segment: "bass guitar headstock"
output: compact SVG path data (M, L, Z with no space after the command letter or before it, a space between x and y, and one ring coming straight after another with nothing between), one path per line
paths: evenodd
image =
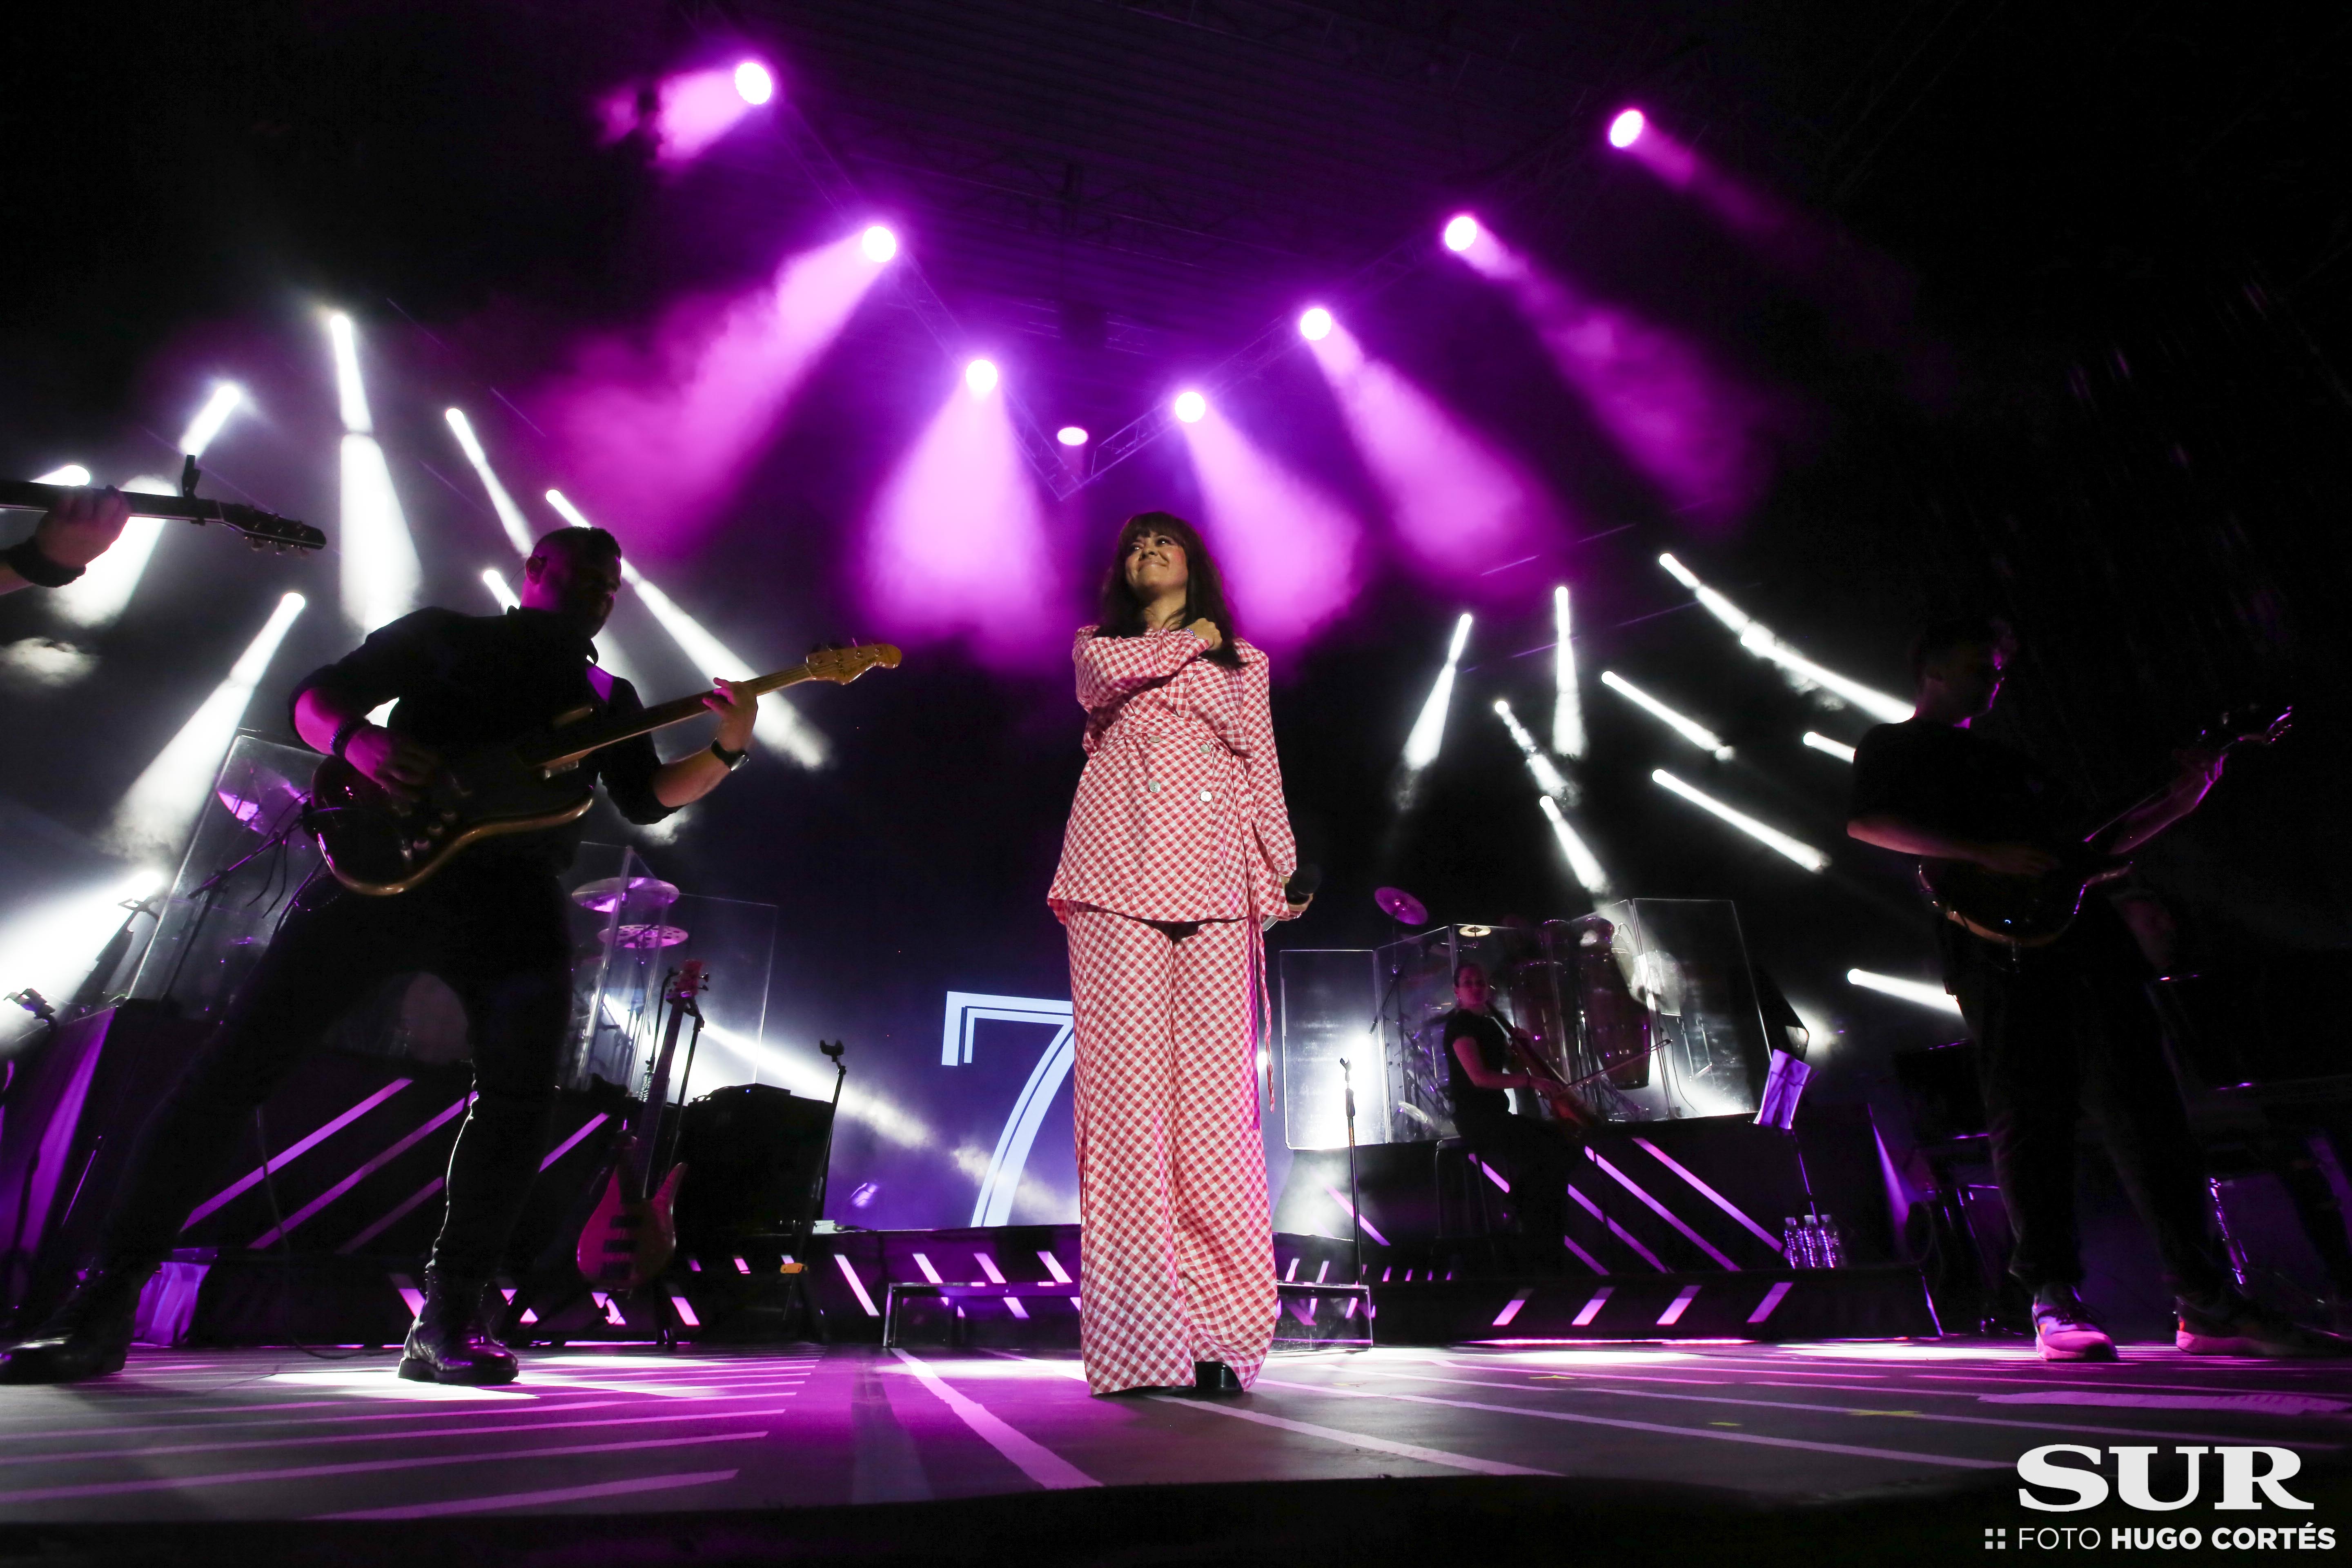
M2282 705L2273 710L2268 704L2230 710L2198 740L2197 749L2224 752L2242 746L2267 747L2275 744L2291 732L2294 711L2293 705Z
M665 994L665 1000L674 1003L692 1003L709 984L706 963L699 959L685 961L671 978Z
M882 644L823 648L811 653L804 662L808 679L846 685L874 668L896 668L901 662L902 653L896 646Z
M242 503L215 503L214 519L238 532L247 544L257 549L273 549L279 552L320 550L328 543L325 533L314 526Z

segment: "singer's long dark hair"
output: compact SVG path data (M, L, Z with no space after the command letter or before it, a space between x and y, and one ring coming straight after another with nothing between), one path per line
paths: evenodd
M1162 531L1175 540L1185 552L1188 577L1181 625L1206 618L1218 629L1223 640L1219 647L1201 657L1235 669L1241 666L1231 614L1224 597L1221 574L1197 531L1187 521L1167 511L1146 511L1129 518L1122 527L1101 591L1097 637L1132 637L1145 635L1144 607L1127 581L1123 565L1129 548L1138 537Z

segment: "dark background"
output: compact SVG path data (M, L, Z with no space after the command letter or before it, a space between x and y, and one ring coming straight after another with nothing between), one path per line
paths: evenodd
M1815 1094L1891 1103L1885 1053L1955 1034L1957 1023L1844 985L1848 966L1930 977L1928 931L1895 864L1843 838L1844 765L1797 745L1806 727L1856 740L1864 721L1793 695L1654 566L1669 548L1813 658L1885 689L1904 689L1903 643L1923 615L1979 607L2006 614L2025 643L1992 731L2034 749L2089 800L2129 793L2222 706L2268 697L2298 704L2294 740L2236 768L2207 808L2143 862L2183 923L2189 964L2307 997L2352 943L2347 835L2347 21L2324 12L1924 0L1916 5L869 0L803 4L262 4L51 8L19 21L0 88L15 261L0 303L0 474L81 460L110 480L169 469L173 437L214 374L236 374L257 397L213 454L215 491L331 521L337 426L315 308L333 302L360 320L378 423L436 602L487 610L477 574L511 560L439 413L467 405L518 497L564 480L509 407L584 331L639 326L683 293L733 287L877 214L1041 421L1113 431L1315 296L1335 301L1365 342L1554 485L1598 539L1568 552L1585 670L1614 666L1717 729L1740 754L1716 768L1591 683L1580 824L1627 891L1738 900L1752 947L1806 1010L1837 1026ZM835 1192L889 1167L872 1220L953 1224L969 1191L954 1146L987 1145L1026 1061L973 1112L930 1075L942 989L1065 994L1059 933L1041 901L1080 760L1066 676L995 674L947 648L804 709L838 743L838 765L813 775L763 756L652 858L688 890L778 903L782 931L768 1038L791 1052L846 1035L863 1081L940 1123L922 1159L899 1163L845 1129ZM1372 578L1348 615L1278 672L1275 708L1294 817L1327 890L1281 943L1346 947L1383 938L1370 889L1400 883L1445 921L1581 910L1490 700L1507 694L1537 729L1549 711L1549 577L1500 587L1467 658L1446 750L1400 826L1391 773L1459 605L1423 590L1377 545ZM247 719L271 729L290 680L343 647L331 561L250 560L211 533L167 533L129 616L94 639L96 673L66 691L0 689L0 794L59 833L41 874L68 882L94 863L74 851L290 585L312 597ZM824 362L719 527L664 582L731 647L772 668L822 637L864 634L848 573L865 506L957 365L887 281ZM1589 291L1681 332L1790 408L1770 490L1736 522L1681 519L1599 435L1498 294L1427 244L1439 220L1463 205ZM753 117L685 172L656 172L638 142L599 145L591 106L614 83L757 50L871 212L832 205L779 122ZM1811 271L1780 268L1601 141L1627 101L1836 239ZM1294 351L1223 399L1253 437L1377 518L1318 375ZM1087 581L1126 511L1197 504L1181 443L1152 446L1053 514L1071 577ZM1698 816L1647 782L1672 764L1836 857L1817 878ZM698 677L633 605L612 631L660 697ZM60 635L28 593L0 603L0 642ZM2316 1071L2341 1065L2341 1031L2305 1031Z

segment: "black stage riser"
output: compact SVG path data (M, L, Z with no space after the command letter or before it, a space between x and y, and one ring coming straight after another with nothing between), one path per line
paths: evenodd
M139 1339L146 1343L223 1346L392 1343L403 1336L415 1309L423 1255L263 1255L242 1249L185 1250L167 1264L142 1299ZM1076 1225L833 1234L816 1238L803 1275L824 1339L835 1343L880 1343L889 1285L990 1280L989 1263L1011 1284L1041 1284L1078 1278L1079 1232ZM667 1324L682 1339L715 1343L769 1342L806 1334L806 1325L786 1318L785 1252L771 1247L680 1259L656 1288L622 1298L580 1289L570 1301L545 1301L524 1333L540 1341L634 1342L652 1340ZM998 1300L950 1304L916 1298L901 1304L904 1343L1065 1350L1076 1344L1076 1306L1070 1298L1022 1298L1020 1313ZM1345 1280L1349 1246L1326 1237L1276 1237L1276 1272L1301 1285ZM1282 1342L1321 1342L1361 1337L1361 1318L1344 1318L1328 1303L1305 1310L1286 1298Z
M1940 1331L1918 1271L1910 1266L1892 1265L1816 1270L1779 1270L1511 1279L1489 1278L1373 1285L1375 1342L1382 1344L1431 1345L1538 1341L1712 1340L1793 1341L1936 1336Z

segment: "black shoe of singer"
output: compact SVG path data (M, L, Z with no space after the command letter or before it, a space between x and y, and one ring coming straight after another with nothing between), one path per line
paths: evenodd
M122 1370L131 1343L141 1290L154 1267L108 1263L94 1270L30 1337L0 1352L0 1384L66 1384L110 1374Z
M1221 1362L1195 1362L1193 1393L1199 1395L1237 1394L1245 1391L1244 1385L1231 1367Z
M404 1343L397 1375L407 1380L472 1385L501 1384L514 1381L520 1373L517 1357L493 1336L482 1320L481 1308L486 1283L446 1280L428 1268L425 1301Z

